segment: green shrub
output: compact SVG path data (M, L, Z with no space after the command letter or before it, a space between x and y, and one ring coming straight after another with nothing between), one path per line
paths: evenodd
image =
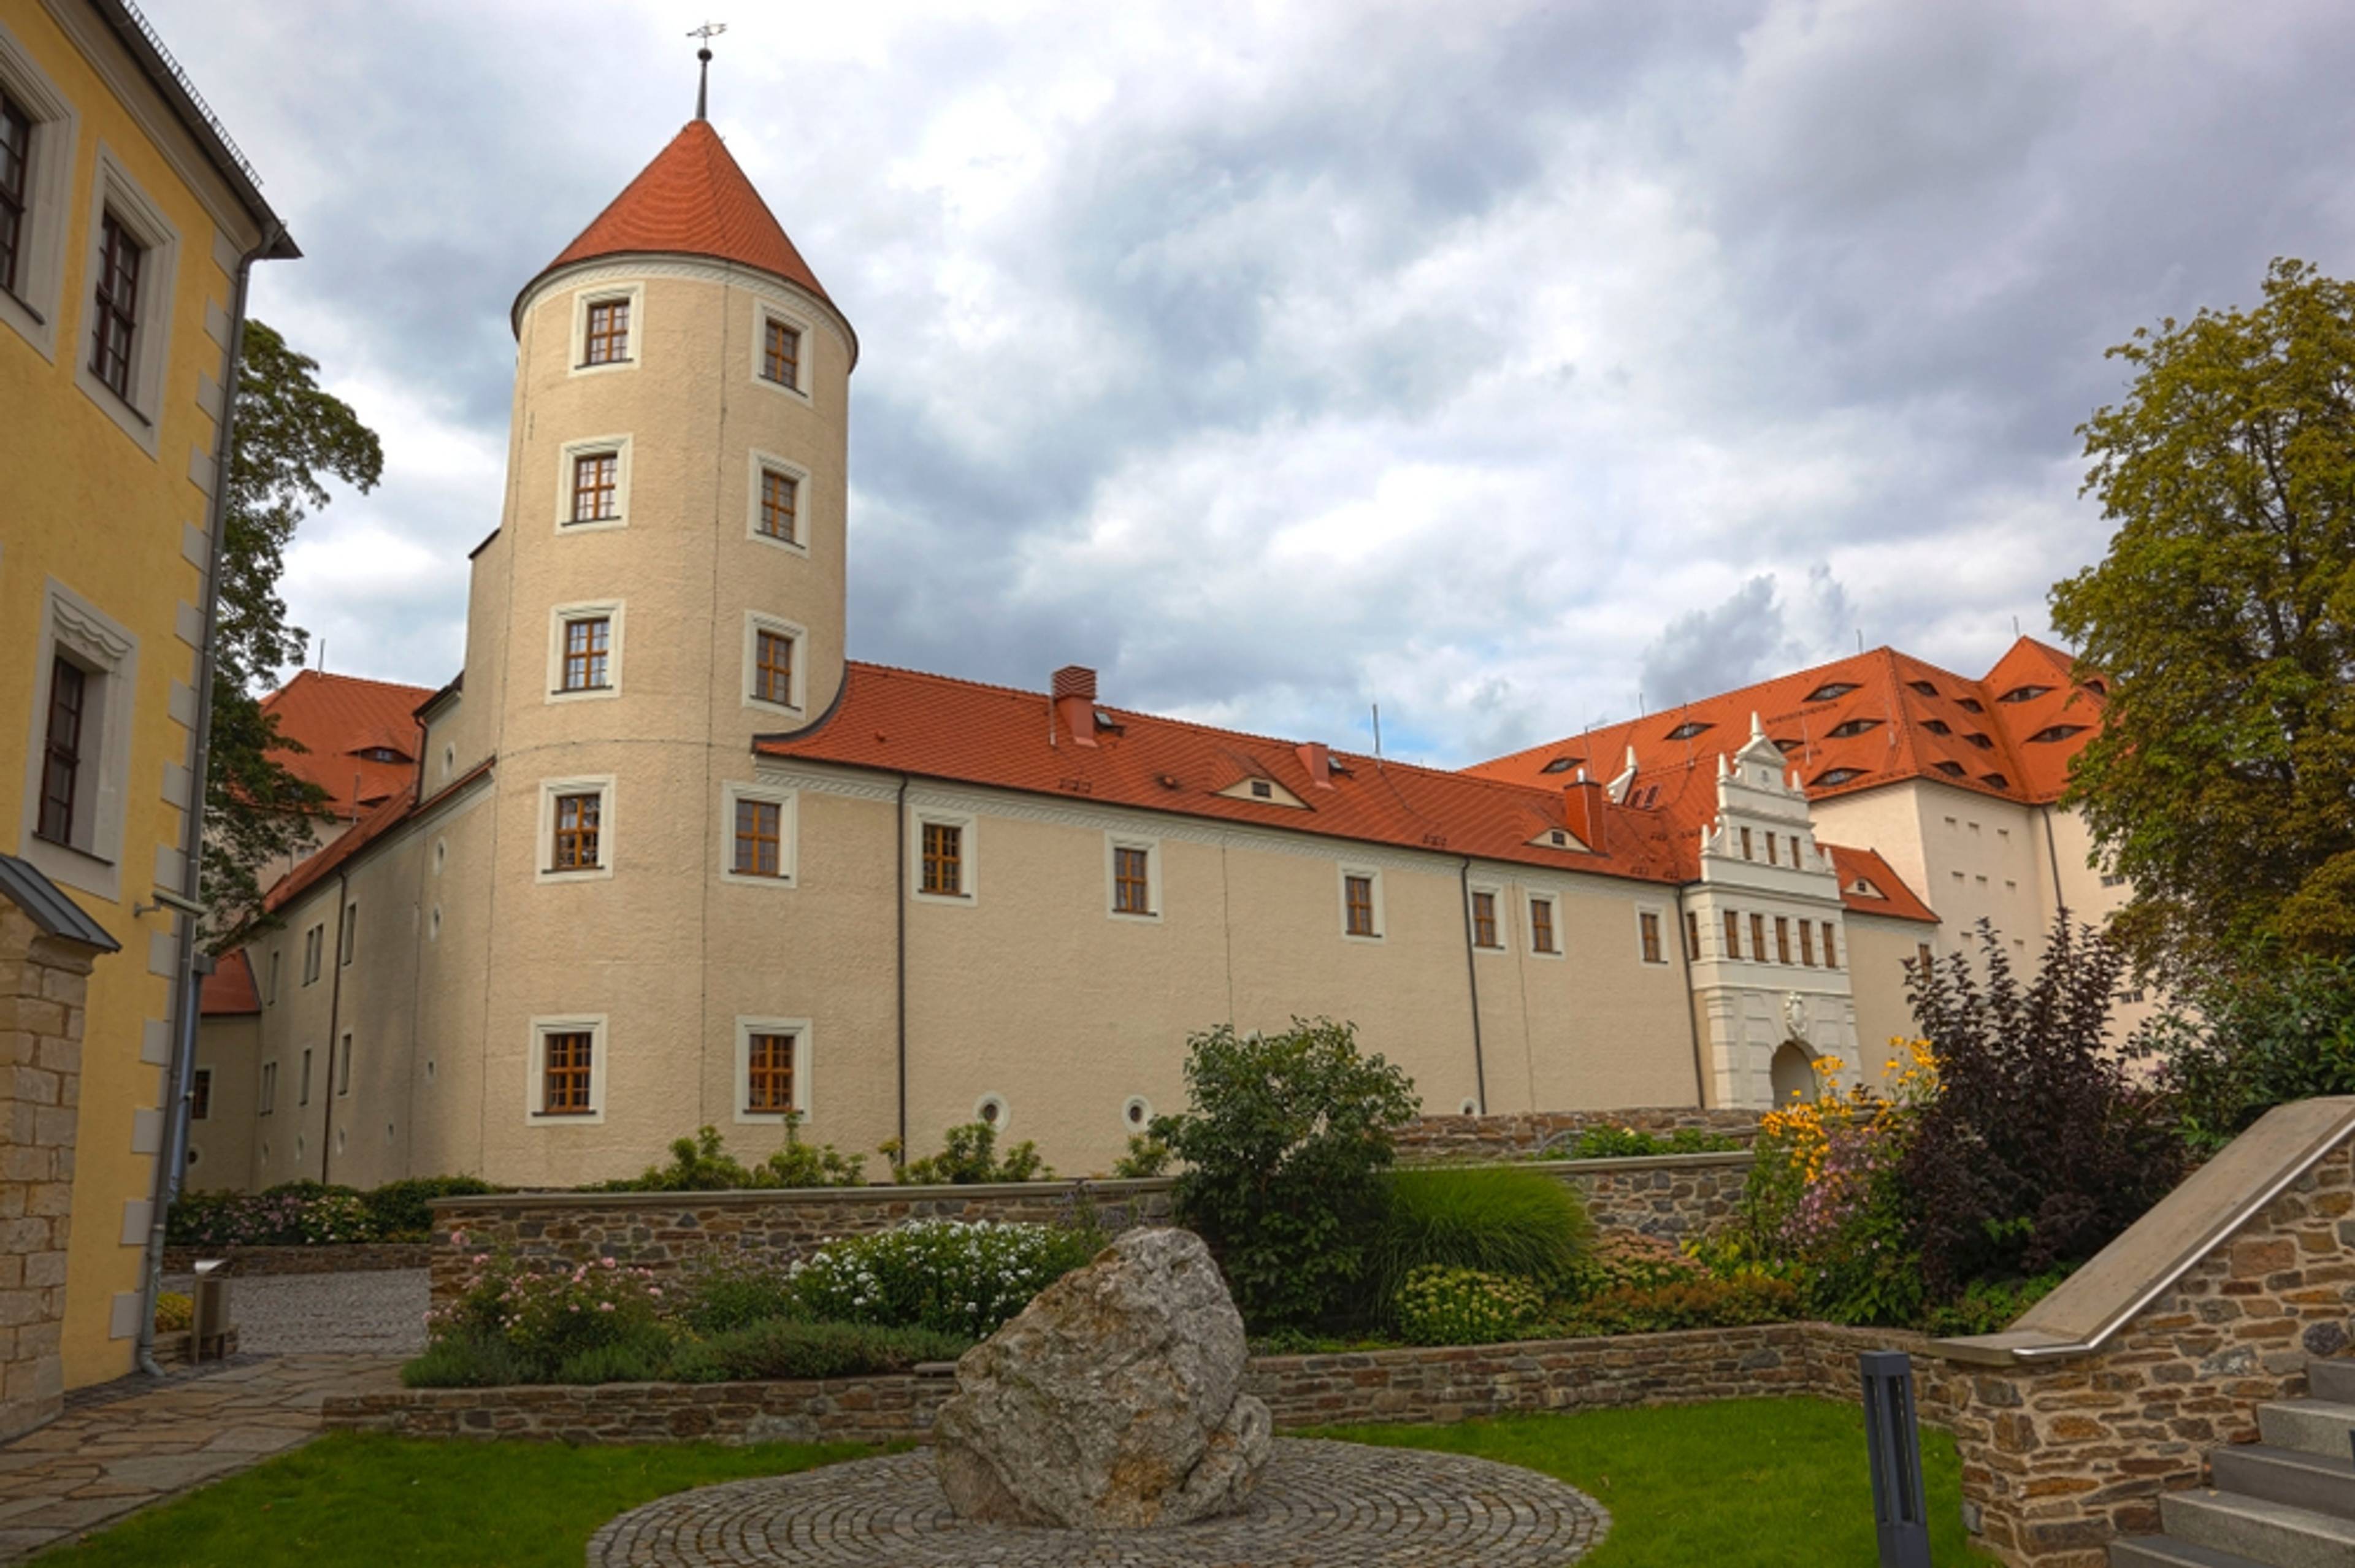
M1030 1140L1013 1145L1001 1159L996 1156L996 1130L986 1123L977 1121L948 1128L943 1147L939 1153L908 1162L897 1139L881 1145L881 1151L894 1162L899 1182L912 1185L974 1185L1052 1179L1055 1172L1044 1164Z
M582 1353L645 1343L662 1330L662 1291L646 1270L621 1266L610 1258L566 1271L541 1273L522 1269L506 1253L485 1259L463 1284L457 1296L428 1314L429 1351L445 1342L501 1342L518 1373L511 1381L548 1381Z
M1114 1162L1110 1174L1115 1179L1136 1179L1158 1177L1165 1173L1172 1161L1172 1154L1167 1145L1149 1133L1131 1135L1127 1141L1127 1152Z
M618 1179L582 1189L592 1191L708 1191L861 1185L864 1157L841 1155L830 1145L812 1147L798 1141L798 1113L784 1117L785 1146L749 1168L725 1148L719 1129L707 1124L693 1136L675 1140L671 1146L672 1159L668 1165L648 1167L639 1177Z
M1582 1300L1623 1287L1647 1289L1690 1281L1709 1272L1703 1262L1689 1255L1666 1240L1636 1232L1614 1231L1604 1233L1579 1262L1563 1285L1564 1296Z
M548 1381L557 1384L574 1385L666 1381L672 1376L673 1343L670 1335L655 1323L637 1327L624 1338L574 1351L557 1364Z
M1921 1324L1925 1332L1938 1337L1965 1337L1999 1332L2064 1280L2071 1271L2060 1268L2030 1279L2001 1282L1974 1281L1955 1301L1929 1309Z
M437 1336L430 1340L425 1351L401 1367L400 1377L404 1386L415 1388L463 1388L507 1386L531 1381L527 1367L502 1337L470 1332Z
M1543 1293L1529 1280L1470 1268L1429 1264L1411 1271L1399 1286L1394 1304L1401 1336L1410 1343L1421 1345L1472 1345L1496 1343L1521 1337L1537 1321L1543 1306Z
M423 1241L430 1235L432 1225L431 1201L437 1198L486 1194L499 1190L494 1185L472 1176L443 1176L408 1179L387 1183L366 1193L363 1199L376 1239L387 1241Z
M1428 1266L1445 1265L1526 1278L1550 1290L1565 1283L1592 1243L1593 1229L1582 1200L1567 1185L1542 1172L1505 1167L1425 1167L1391 1171L1383 1181L1383 1215L1366 1248L1365 1294L1379 1310L1388 1306L1409 1275Z
M699 1382L773 1379L814 1379L903 1371L922 1361L954 1360L975 1343L970 1338L916 1328L771 1318L677 1346L671 1358L672 1375L684 1381Z
M1787 1280L1757 1275L1728 1278L1706 1277L1652 1286L1619 1286L1581 1303L1564 1328L1572 1334L1625 1334L1739 1326L1791 1320L1802 1316L1804 1303L1799 1288Z
M1565 1153L1556 1152L1549 1157L1592 1158L1631 1157L1737 1150L1744 1147L1741 1139L1696 1128L1678 1128L1664 1136L1625 1126L1595 1125L1584 1129Z
M1191 1104L1185 1115L1157 1117L1152 1129L1188 1167L1174 1189L1178 1217L1210 1243L1246 1321L1257 1329L1311 1325L1337 1317L1364 1272L1364 1249L1383 1211L1382 1171L1394 1158L1394 1131L1420 1111L1411 1079L1380 1056L1360 1056L1351 1025L1298 1019L1283 1034L1242 1036L1227 1024L1190 1038L1185 1072Z
M669 1297L675 1319L698 1336L732 1330L761 1320L794 1315L797 1308L792 1270L759 1255L740 1252L709 1253L698 1258Z
M2158 1058L2158 1082L2180 1135L2197 1156L2212 1155L2273 1106L2299 1099L2355 1093L2355 958L2294 957L2266 948L2234 971L2206 977L2178 998L2178 1006L2137 1031L2134 1053Z
M794 1268L792 1278L796 1315L809 1319L930 1328L945 1333L984 1338L1018 1314L1039 1291L1100 1253L1105 1239L1097 1230L1034 1225L920 1220L886 1232L835 1241Z

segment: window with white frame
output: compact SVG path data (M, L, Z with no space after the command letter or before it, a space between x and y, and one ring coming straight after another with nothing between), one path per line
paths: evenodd
M351 1092L353 1063L353 1032L347 1029L342 1035L335 1068L336 1075L336 1097L340 1098L348 1096Z
M1656 907L1640 907L1637 912L1637 933L1639 958L1646 965L1666 965L1668 961L1666 946L1667 916L1664 911Z
M758 327L752 338L753 376L761 385L808 399L805 362L807 347L811 339L811 323L773 304L764 303L758 307Z
M1500 911L1501 893L1497 888L1476 886L1470 890L1469 918L1472 942L1476 948L1495 951L1504 948Z
M177 232L101 141L90 210L77 383L150 456L156 455L179 240Z
M969 901L975 897L977 883L975 857L976 835L975 820L971 816L920 809L911 816L910 854L917 873L912 883L915 897L924 900Z
M756 612L747 612L744 631L745 701L748 705L797 712L802 709L805 675L800 656L805 635L804 629L794 624Z
M538 876L540 881L610 877L613 864L613 808L615 790L612 774L545 781L541 786L540 829L541 861Z
M575 375L632 368L637 363L643 331L643 285L629 284L582 290L575 296L571 336L570 372Z
M37 651L35 699L28 734L21 853L53 880L103 897L120 897L138 643L120 624L53 579L47 585Z
M1527 902L1531 951L1540 956L1562 956L1558 924L1559 901L1551 892L1531 893Z
M273 1115L279 1063L273 1060L261 1064L257 1100L257 1115Z
M320 977L324 947L325 925L323 922L313 924L305 931L302 983L305 987L314 984Z
M1384 928L1381 875L1378 868L1344 864L1339 869L1339 890L1341 903L1341 931L1346 940L1381 941Z
M777 886L791 885L795 874L797 796L794 791L769 786L730 783L724 786L724 816L730 837L722 862L722 879Z
M66 258L78 117L72 104L4 25L0 25L0 318L53 362L57 356L59 322L66 316L61 293Z
M559 493L556 524L559 532L582 532L626 527L631 474L631 438L625 434L586 439L565 443L559 450Z
M735 1119L739 1124L776 1124L790 1115L808 1116L811 1110L812 1028L806 1018L740 1018L736 1019Z
M622 672L624 605L621 600L561 604L550 610L548 682L549 702L610 699L619 694Z
M748 536L752 539L805 554L807 550L805 517L808 474L805 468L774 454L758 451L750 453Z
M607 1021L604 1014L535 1019L531 1020L527 1067L527 1119L534 1123L600 1123L603 1120L607 1048Z
M1118 918L1158 920L1161 913L1161 853L1158 839L1110 833L1105 837L1110 913Z

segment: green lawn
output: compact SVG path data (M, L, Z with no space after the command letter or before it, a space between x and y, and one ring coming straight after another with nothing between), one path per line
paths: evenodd
M613 1516L670 1490L798 1469L868 1453L854 1445L569 1447L540 1444L419 1441L338 1434L39 1560L41 1568L580 1568L590 1534ZM1859 1411L1810 1399L1505 1418L1445 1428L1379 1426L1338 1429L1322 1435L1473 1454L1558 1475L1604 1501L1615 1519L1610 1540L1582 1568L1783 1568L1798 1563L1870 1567L1875 1557ZM1924 1437L1936 1562L1943 1567L1986 1561L1967 1552L1957 1520L1957 1467L1952 1442L1934 1433Z
M1362 1426L1329 1429L1319 1435L1474 1455L1555 1475L1596 1498L1611 1511L1614 1524L1604 1545L1582 1562L1579 1568L1790 1568L1796 1564L1870 1568L1877 1560L1861 1406L1811 1399L1788 1399L1498 1418L1447 1427ZM1969 1549L1959 1518L1959 1466L1951 1436L1924 1430L1923 1458L1934 1562L1944 1568L1994 1561Z

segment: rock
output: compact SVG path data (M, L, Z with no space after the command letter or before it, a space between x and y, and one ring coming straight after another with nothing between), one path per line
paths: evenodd
M1044 1290L1020 1315L959 1360L956 1393L943 1406L932 1430L941 1483L957 1514L979 1521L1082 1529L1181 1524L1231 1510L1246 1499L1271 1452L1272 1421L1263 1402L1240 1391L1248 1352L1242 1322L1203 1242L1187 1231L1161 1229L1128 1232L1089 1264Z

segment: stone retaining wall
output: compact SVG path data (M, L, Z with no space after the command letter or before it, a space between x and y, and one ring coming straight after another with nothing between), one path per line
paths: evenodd
M168 1247L165 1252L164 1272L170 1275L191 1273L197 1261L226 1260L230 1275L244 1277L353 1272L376 1272L429 1267L433 1252L430 1243L380 1243L306 1246Z
M605 1256L667 1276L706 1252L754 1249L791 1262L834 1238L879 1232L918 1219L1064 1223L1087 1211L1110 1232L1171 1221L1170 1179L954 1187L862 1187L704 1193L516 1193L457 1197L434 1201L435 1241L431 1252L433 1298L445 1301L459 1292L474 1255L505 1249L529 1264L569 1266ZM1700 1233L1733 1211L1753 1157L1739 1152L1530 1164L1581 1191L1601 1230L1636 1230L1676 1240ZM318 1253L344 1249L271 1249Z
M1750 1141L1756 1135L1759 1111L1682 1106L1511 1114L1479 1116L1425 1116L1401 1131L1397 1142L1400 1159L1412 1163L1447 1160L1527 1158L1560 1139L1564 1146L1591 1126L1619 1126L1662 1136L1679 1130L1694 1129Z
M1855 1353L1919 1338L1796 1323L1672 1333L1253 1359L1245 1386L1268 1403L1279 1427L1379 1423L1450 1423L1482 1415L1817 1393L1856 1399ZM943 1366L907 1375L841 1380L693 1385L657 1383L573 1388L406 1390L327 1399L322 1416L326 1428L389 1431L410 1436L541 1439L580 1443L814 1441L890 1441L923 1438L954 1382Z

